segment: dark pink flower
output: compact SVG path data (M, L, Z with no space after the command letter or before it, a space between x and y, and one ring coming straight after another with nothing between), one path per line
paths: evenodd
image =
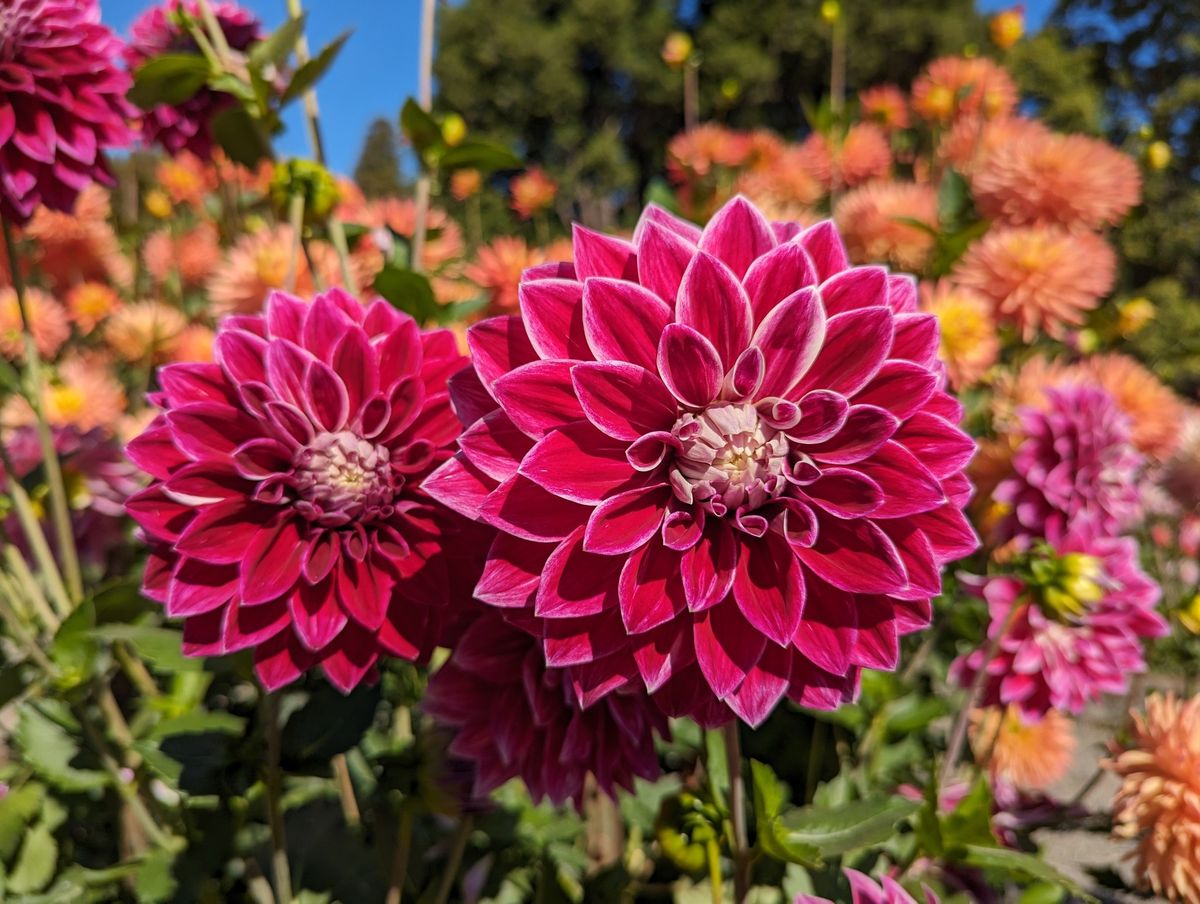
M917 904L916 900L890 876L884 876L879 884L868 876L854 869L847 868L843 871L850 885L852 904ZM829 900L811 895L802 894L795 897L794 904L833 904ZM925 904L939 904L939 898L927 887L924 892Z
M124 45L101 21L96 0L7 0L0 9L0 215L19 225L25 223L40 204L59 211L70 211L79 192L91 182L113 183L103 152L127 145L133 138L125 120L135 114L125 98L131 79L115 63Z
M1011 510L997 530L1002 538L1056 537L1083 520L1105 534L1115 534L1131 525L1141 513L1137 481L1144 459L1131 443L1130 422L1106 391L1090 386L1066 386L1046 390L1046 409L1026 409L1021 412L1020 433L1025 437L1013 460L1014 476L1000 483L993 498Z
M485 602L531 618L550 667L573 667L587 703L640 676L663 708L713 725L737 716L757 725L785 694L806 706L832 709L855 694L860 668L895 668L901 635L928 625L942 565L975 549L978 540L961 511L971 489L962 472L975 444L956 427L961 408L944 390L935 317L917 313L915 282L879 267L850 267L835 227L827 221L802 232L795 224L771 224L743 197L724 206L703 231L652 206L645 212L631 242L575 227L573 264L549 264L527 270L520 288L521 317L499 317L477 324L469 334L474 366L451 383L460 415L470 425L460 441L461 452L425 482L430 493L451 507L500 529L476 595Z
M450 658L431 679L423 705L438 722L457 730L449 752L475 764L475 796L483 796L513 778L522 778L535 802L546 796L557 806L570 799L582 807L586 776L592 774L603 791L613 797L618 787L633 791L635 776L654 782L661 772L653 741L654 732L669 738L667 720L640 689L625 687L584 710L568 669L547 668L537 640L494 614L488 613L474 621L454 647Z
M160 104L145 112L142 121L142 136L147 144L161 144L172 156L186 149L205 161L211 156L213 145L211 126L213 116L236 103L233 96L204 87L190 98L177 105ZM177 19L184 14L204 26L197 0L167 0L166 4L148 9L140 15L131 28L131 40L123 55L127 66L132 72L150 59L166 53L200 53L199 47ZM260 22L251 12L232 2L209 1L231 51L242 53L262 37Z
M1052 544L1040 544L1019 560L1015 574L981 579L975 582L990 611L989 638L1000 638L988 663L979 706L1017 705L1027 717L1038 718L1052 708L1078 714L1085 705L1106 693L1119 694L1128 690L1130 675L1146 670L1143 640L1167 634L1167 623L1155 609L1161 588L1139 568L1137 543L1132 539L1100 536L1093 525L1082 525ZM950 674L964 688L972 685L985 657L983 647L956 660Z
M265 315L229 317L219 327L213 364L173 364L159 371L161 416L126 451L155 481L126 506L154 546L145 579L145 594L164 604L168 615L185 618L184 652L205 657L253 647L258 675L267 688L282 686L316 664L343 691L361 682L381 653L421 661L437 641L451 597L468 591L478 573L468 566L477 544L462 535L463 520L437 507L419 487L421 479L450 456L460 427L447 398L446 379L465 364L449 331L421 332L414 321L379 299L366 306L336 288L307 302L278 292L269 297Z

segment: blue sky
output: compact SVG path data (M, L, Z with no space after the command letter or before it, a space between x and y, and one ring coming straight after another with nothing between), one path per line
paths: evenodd
M332 69L319 86L322 129L330 165L336 171L348 173L353 167L369 122L377 117L395 118L406 97L416 94L419 33L419 0L308 0L305 5L309 12L308 28L310 43L317 48L348 28L354 32ZM130 24L152 0L101 0L102 18L119 32L126 35ZM278 143L284 155L306 155L309 150L301 118L301 104L293 104L287 130ZM243 4L256 12L271 29L285 17L286 0L242 0ZM1039 27L1054 6L1054 0L1025 0L1027 20L1031 28ZM981 10L992 11L1012 6L1015 0L978 0Z

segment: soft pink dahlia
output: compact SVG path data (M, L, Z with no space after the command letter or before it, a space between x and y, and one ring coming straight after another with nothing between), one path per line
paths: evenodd
M978 580L977 586L990 611L989 637L997 646L987 665L980 706L1016 705L1027 717L1040 718L1053 708L1076 714L1105 693L1119 694L1128 690L1130 674L1146 670L1142 641L1168 633L1167 622L1154 610L1161 592L1157 584L1139 568L1137 543L1130 537L1103 537L1086 525L1049 544L1040 544L1022 558L1014 574ZM970 687L983 664L987 650L981 648L955 661L951 674L960 685Z
M1025 437L1013 460L1014 476L999 483L993 498L1009 511L997 530L1002 538L1059 536L1076 523L1089 522L1101 533L1116 534L1130 526L1140 515L1138 480L1144 459L1131 442L1130 421L1105 390L1083 385L1046 389L1046 409L1026 408L1021 413L1020 434Z
M424 484L433 497L500 530L475 595L485 602L531 617L551 667L572 666L587 703L639 676L665 709L715 724L736 716L759 724L785 694L805 705L832 709L855 694L860 667L895 668L899 635L927 626L942 564L972 551L978 542L962 511L971 489L962 472L975 444L955 426L962 410L944 390L935 317L917 312L915 282L879 267L851 267L834 225L770 224L745 198L726 203L703 231L652 206L644 214L631 242L575 227L573 264L546 264L526 271L519 290L522 316L482 321L469 334L474 366L451 381L457 409L468 425L457 454Z
M125 122L134 110L124 99L131 82L128 75L114 64L124 45L101 21L96 0L6 0L0 8L0 215L22 225L40 204L56 210L70 211L79 192L92 181L113 184L102 152L128 144L133 137Z
M852 904L917 904L916 900L890 876L886 876L878 883L865 874L847 867L844 872L850 886ZM794 904L834 904L827 899L805 894L795 897ZM938 904L939 899L930 889L924 888L924 899L927 904Z
M170 364L159 371L161 416L127 447L130 457L155 478L151 486L130 500L127 508L153 546L145 578L145 594L164 604L168 615L185 618L184 651L191 655L216 655L253 646L259 677L268 688L282 686L316 664L343 691L359 683L382 652L419 661L435 643L453 581L473 582L465 561L472 547L460 539L454 517L435 506L419 486L421 479L449 456L460 427L450 407L445 380L465 363L449 330L421 333L415 322L379 299L366 306L336 288L307 303L279 292L269 298L265 316L233 316L223 320L215 345L215 364Z
M188 150L203 160L211 158L213 147L211 121L216 114L234 104L234 97L204 86L189 99L177 105L160 104L145 112L142 122L142 136L147 144L160 144L172 155ZM168 0L163 5L146 9L132 25L130 43L124 54L126 64L132 72L150 59L166 53L200 53L199 47L177 20L182 14L202 23L198 0ZM231 51L241 53L262 37L260 22L251 12L232 2L209 1Z
M640 689L625 687L584 710L568 669L548 668L535 637L508 624L501 616L488 613L475 620L455 645L450 658L431 679L423 705L437 721L456 730L449 753L475 764L474 795L482 797L514 777L522 778L535 802L546 796L557 806L571 799L581 808L587 776L593 774L600 789L614 797L618 787L633 791L635 776L654 782L661 773L652 738L654 733L669 737L668 721Z

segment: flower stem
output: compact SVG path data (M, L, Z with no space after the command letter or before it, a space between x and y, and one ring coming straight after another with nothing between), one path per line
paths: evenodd
M290 865L288 859L286 834L281 801L282 777L280 766L280 735L278 699L274 693L265 693L263 699L263 709L267 746L266 796L272 843L272 867L278 904L291 904L293 898L291 886Z
M473 826L473 814L464 814L461 818L453 840L452 847L443 873L434 904L445 904L448 900L460 867Z
M53 556L27 493L15 476L16 472L4 444L0 441L0 460L9 476L7 490L31 552L41 572L60 620L70 614L73 608L70 602L58 565Z
M303 94L306 124L315 160L323 166L325 159L323 141L319 124L319 110L315 88L309 87ZM310 59L307 36L302 31L297 38L295 47L297 61L301 66ZM290 19L300 19L303 14L301 0L287 0L287 8Z
M338 753L332 759L332 766L337 783L344 817L348 826L352 828L357 827L361 822L361 815L346 757L344 753Z
M414 817L414 810L407 800L402 804L393 868L385 904L401 904L411 851Z
M338 256L345 288L348 292L356 293L358 288L355 283L354 275L351 267L349 250L345 231L341 222L336 216L329 216L327 227L330 237Z
M223 64L228 62L232 55L231 50L219 21L213 11L208 0L198 0L198 5L201 15L210 38Z
M723 880L720 859L720 849L715 835L706 841L706 856L709 874L712 904L722 904L723 892Z
M291 293L295 291L299 267L299 260L302 250L305 198L303 192L296 192L290 197L288 210L289 226L292 232L288 266L284 284L287 292Z
M432 75L435 14L435 0L422 0L419 66L419 77L418 104L427 112L432 108ZM422 272L422 261L426 238L432 186L432 177L425 162L421 159L416 194L416 205L412 249L411 270Z
M745 782L743 774L738 722L734 721L725 726L723 730L730 787L729 801L733 830L731 842L731 851L734 864L734 902L740 904L745 900L749 890L750 868L746 810Z
M72 606L82 600L83 592L81 572L73 534L64 480L52 433L44 415L43 404L45 382L41 370L41 362L32 331L25 296L24 280L19 267L15 242L11 226L6 218L0 217L11 277L19 308L25 340L25 360L28 382L29 400L35 416L37 433L41 447L51 503L51 512L66 585ZM10 482L16 483L14 474Z
M4 551L9 571L33 609L45 629L52 635L56 633L61 623L59 617L51 608L45 596L24 559L14 546L6 544Z

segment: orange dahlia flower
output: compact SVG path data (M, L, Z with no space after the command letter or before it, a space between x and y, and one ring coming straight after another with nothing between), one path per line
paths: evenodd
M892 157L887 137L881 128L873 123L865 122L852 125L840 142L832 141L822 133L813 132L799 145L799 158L801 165L811 173L828 189L835 187L852 187L886 175L891 167Z
M127 305L110 317L104 328L104 339L113 352L124 361L132 363L155 362L166 360L169 356L172 344L187 326L187 320L182 312L159 301L142 301Z
M980 116L963 116L955 120L939 141L937 155L942 162L953 166L962 173L970 176L979 168L993 151L1011 145L1039 139L1050 134L1050 130L1038 120L1017 116L1008 116L990 120Z
M850 191L839 200L834 209L834 219L840 229L851 259L855 263L886 262L904 270L920 270L927 264L935 244L934 234L905 220L918 220L933 230L937 229L937 193L932 186L916 183L873 182Z
M884 84L865 89L859 93L860 110L863 118L873 122L889 132L907 128L910 123L909 111L906 97L900 88L891 84Z
M971 712L970 739L977 761L986 766L993 777L1024 791L1043 791L1063 777L1070 768L1076 745L1072 720L1056 710L1049 710L1039 721L1025 720L1018 707L1010 704L1007 708L989 707Z
M1111 288L1115 277L1115 256L1110 246L1099 236L1089 233L1074 235L1058 227L1035 226L994 228L969 248L954 269L953 276L958 285L974 289L992 301L998 318L1015 324L1025 342L1031 341L1040 331L1055 339L1064 338L1067 327L1081 326L1087 311L1094 309Z
M942 57L929 63L912 85L912 108L925 120L947 124L959 116L980 114L990 119L1007 116L1016 107L1017 93L1015 84L1006 70L987 58Z
M189 363L207 363L213 360L214 331L206 325L195 323L184 328L169 345L168 356L172 362Z
M67 312L56 300L47 293L35 287L27 287L24 296L30 327L38 354L45 359L52 359L70 335L70 327ZM11 287L0 287L0 354L9 360L20 361L24 359L25 344L20 307L15 290Z
M978 382L996 362L999 354L999 344L991 304L988 299L973 290L960 288L945 279L933 284L926 283L921 286L920 301L922 310L937 316L940 329L940 353L953 388L959 390Z
M557 183L547 175L541 167L535 166L512 178L510 182L511 206L522 220L528 220L550 207L554 202L558 188Z
M1020 141L1008 141L993 147L971 178L973 196L980 211L985 217L1014 225L1033 223L1054 223L1070 229L1096 230L1119 222L1141 198L1141 179L1137 165L1133 159L1105 142L1082 135L1062 135L1048 132L1038 135L1024 135Z
M215 172L189 151L185 151L175 156L163 159L155 169L155 178L159 185L166 191L172 202L178 205L187 205L197 209L203 206L205 196L217 187Z
M1135 869L1141 883L1170 902L1200 903L1200 695L1184 702L1173 695L1154 694L1146 700L1146 714L1133 713L1133 735L1130 747L1111 745L1112 758L1102 761L1103 767L1123 780L1114 800L1114 835L1136 840Z
M81 334L87 335L102 321L122 306L116 291L106 284L94 282L84 282L75 286L67 293L66 302L69 317Z
M269 292L284 288L292 250L292 229L285 225L244 235L227 251L225 259L215 269L207 284L208 293L213 317L234 313L244 314L260 312ZM311 291L313 285L302 253L297 262L296 292L303 294Z
M176 269L184 286L193 287L204 283L220 262L221 252L218 233L215 225L205 222L176 238L164 231L156 231L147 238L142 250L142 257L146 270L159 286L167 281Z
M25 228L25 235L33 244L37 264L56 292L65 292L70 286L83 281L108 281L127 286L133 273L130 263L120 250L115 233L108 221L110 204L108 191L93 183L81 192L72 213L65 213L39 208Z
M571 259L570 243L566 241L555 242L544 249L529 246L520 237L502 236L495 239L489 244L478 249L476 262L466 268L465 275L478 286L486 291L489 297L489 308L492 312L513 313L519 309L518 286L522 272L530 267L550 261L566 261Z

